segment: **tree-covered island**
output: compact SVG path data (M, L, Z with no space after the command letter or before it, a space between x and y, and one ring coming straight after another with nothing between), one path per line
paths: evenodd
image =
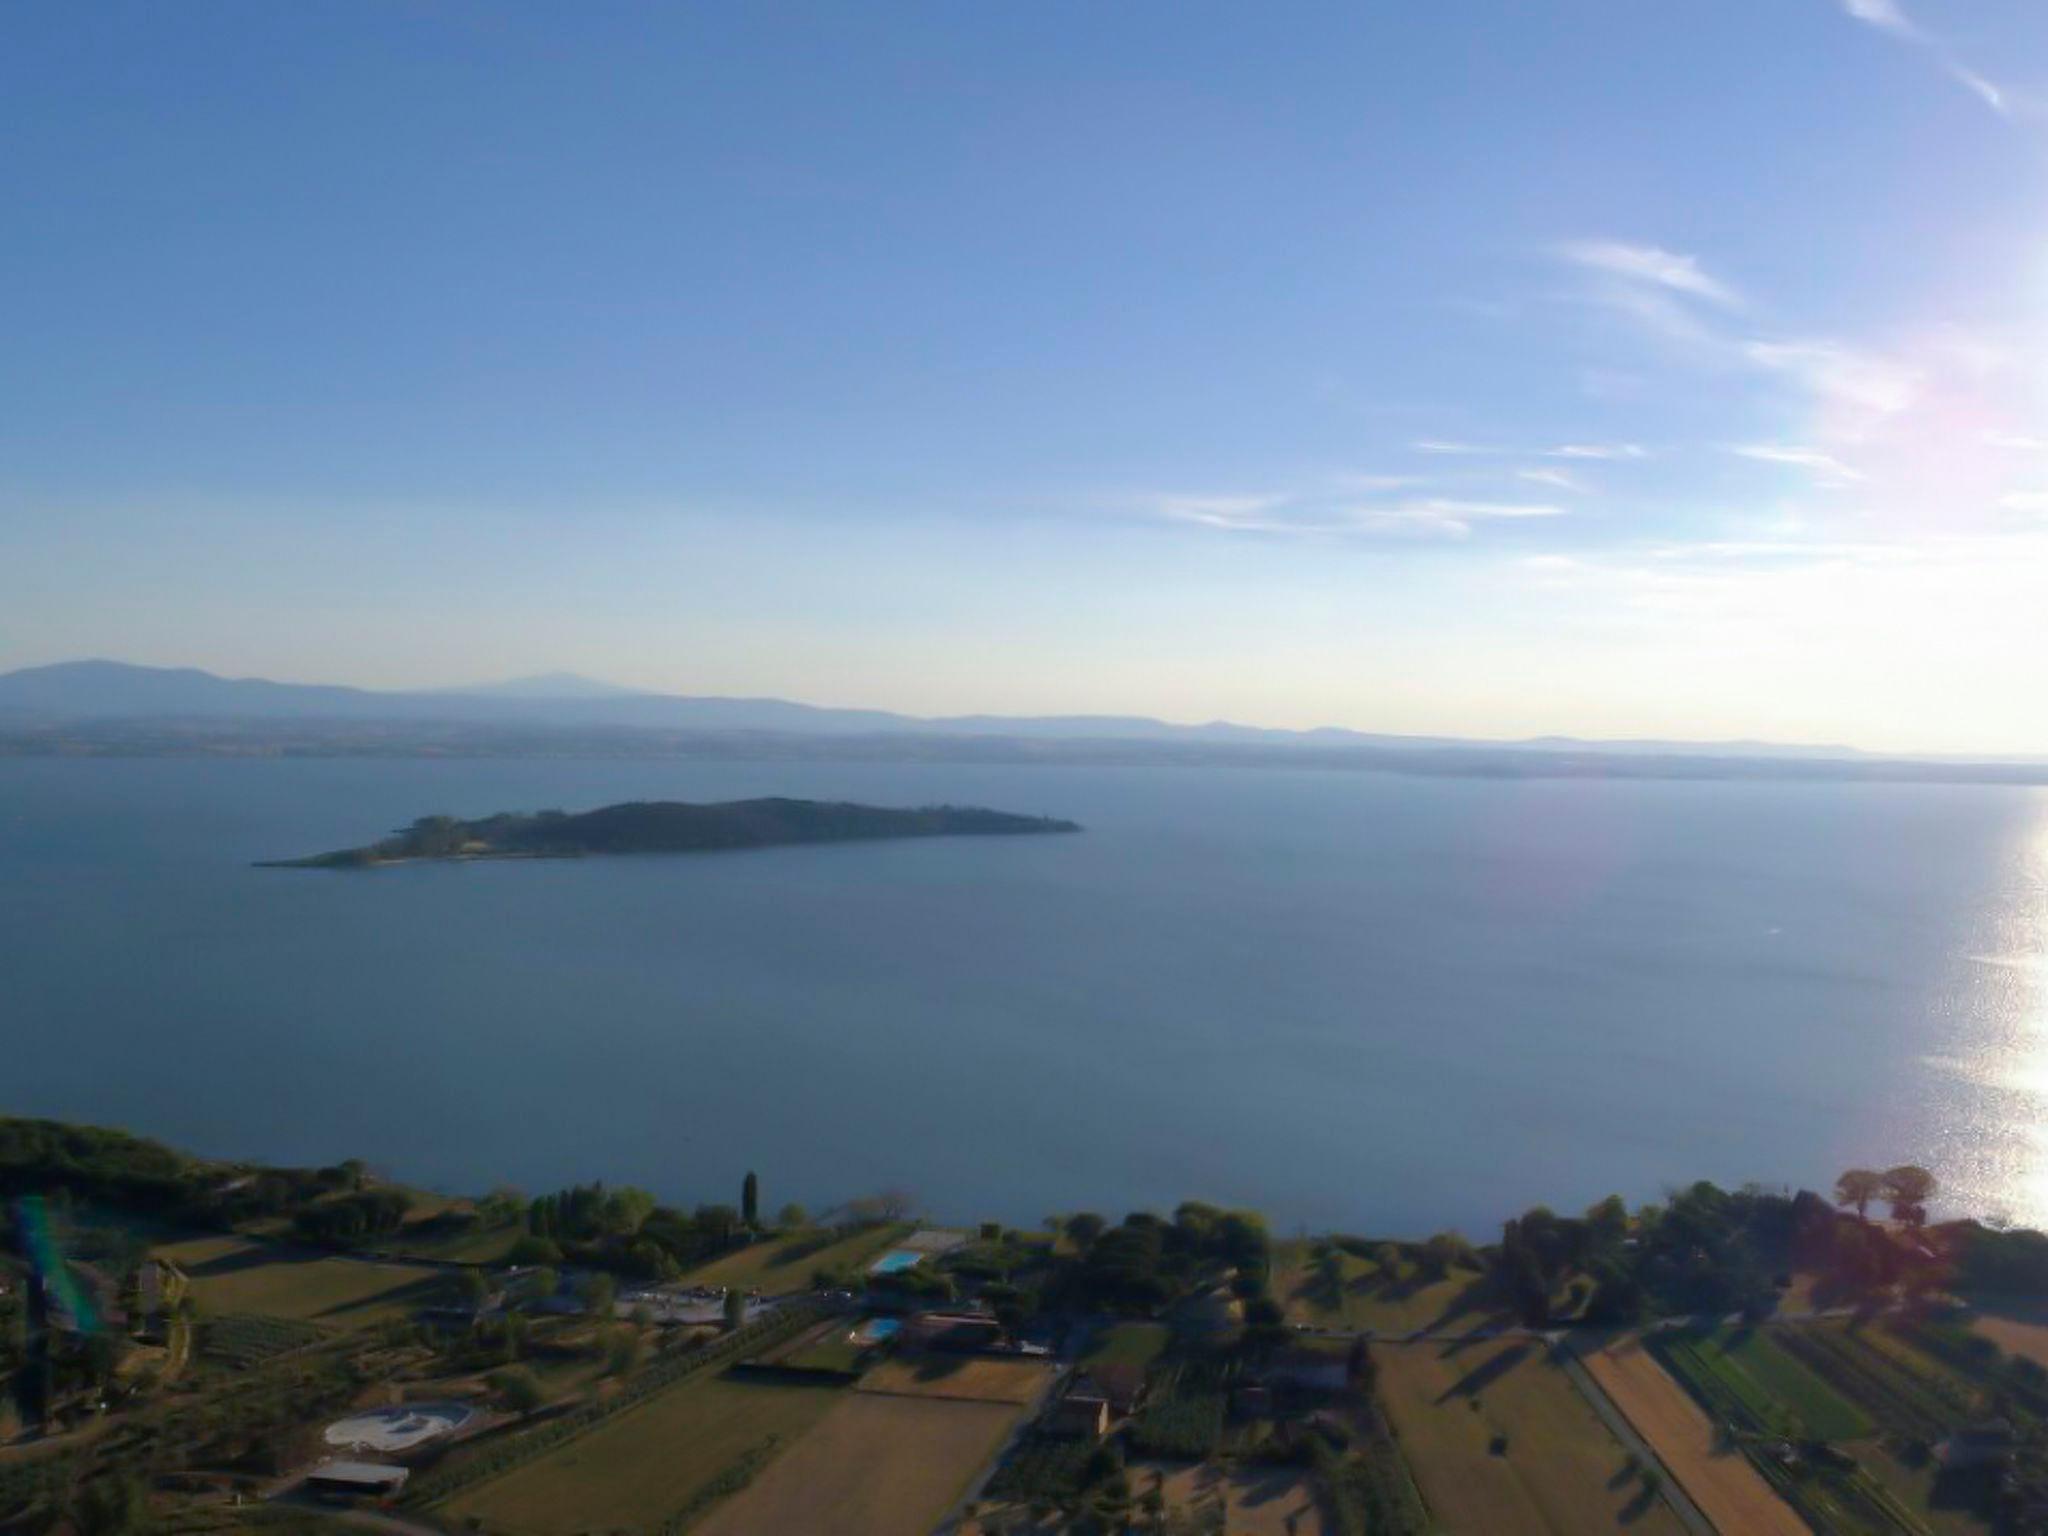
M472 821L445 815L427 816L370 845L293 859L260 861L261 867L358 868L425 859L548 858L604 854L704 852L811 843L949 836L1013 835L1076 832L1082 829L1072 821L971 807L937 806L898 808L772 797L719 803L629 802L584 812L501 813Z

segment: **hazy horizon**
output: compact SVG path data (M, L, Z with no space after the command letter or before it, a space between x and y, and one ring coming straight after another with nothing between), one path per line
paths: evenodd
M238 1L172 11L136 4L24 12L0 61L0 190L22 214L0 259L0 665L98 656L284 680L424 689L564 669L651 691L782 698L916 714L1111 714L1505 740L1539 736L1842 743L1877 752L2048 755L2038 611L2048 586L2047 28L2021 0L1756 0L1683 10L1604 0L1418 8L1287 3L1252 16L1188 7L566 12L513 8L271 7Z

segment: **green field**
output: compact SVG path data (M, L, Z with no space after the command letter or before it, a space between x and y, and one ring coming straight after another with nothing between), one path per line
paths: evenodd
M495 1266L506 1262L511 1250L525 1234L522 1226L512 1224L496 1227L478 1227L463 1231L440 1233L430 1230L423 1232L410 1227L397 1234L388 1245L390 1250L403 1256Z
M745 1458L761 1461L784 1450L845 1396L835 1388L748 1381L712 1376L688 1381L620 1414L544 1456L491 1481L457 1493L442 1509L455 1522L479 1519L486 1528L526 1536L572 1536L579 1532L651 1528L683 1510L713 1481Z
M1142 1323L1121 1323L1099 1331L1091 1340L1081 1362L1083 1366L1105 1364L1150 1366L1164 1351L1171 1338L1170 1330L1164 1324Z
M1857 1439L1874 1432L1869 1418L1779 1344L1765 1328L1719 1327L1710 1330L1666 1333L1653 1338L1652 1350L1719 1415L1745 1420L1757 1428L1783 1431L1793 1428L1788 1415L1807 1436L1824 1441Z
M203 1315L247 1314L317 1321L345 1327L362 1327L405 1315L434 1299L444 1279L436 1270L414 1265L368 1263L276 1247L236 1237L216 1236L157 1246L154 1253L173 1262L188 1275L195 1304Z
M765 1295L785 1294L810 1289L812 1272L820 1267L862 1269L913 1229L904 1224L885 1224L836 1239L830 1231L810 1231L772 1238L725 1255L683 1276L686 1283L714 1287L735 1287L745 1290L759 1289Z
M832 1330L813 1342L781 1358L776 1363L798 1369L829 1371L857 1375L873 1355L872 1348L855 1343L850 1336L851 1330L841 1320Z
M1952 1490L1944 1494L1937 1486L1937 1468L1919 1455L1905 1453L1906 1446L1933 1444L1988 1411L1975 1387L1952 1371L1903 1342L1881 1324L1857 1327L1835 1321L1775 1329L1775 1342L1869 1414L1886 1438L1857 1445L1855 1453L1865 1469L1932 1531L1959 1535L1987 1530L1987 1522Z

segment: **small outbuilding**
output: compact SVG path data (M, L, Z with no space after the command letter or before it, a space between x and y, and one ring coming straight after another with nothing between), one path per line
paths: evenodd
M1110 1425L1110 1405L1099 1389L1085 1377L1077 1377L1064 1395L1057 1400L1047 1418L1045 1426L1048 1433L1065 1438L1099 1439L1108 1433Z
M2011 1425L2002 1419L1995 1419L1973 1426L1960 1429L1936 1447L1935 1457L1942 1469L1956 1471L2004 1465L2012 1458L2017 1442Z
M408 1469L398 1466L346 1460L333 1460L316 1465L307 1475L306 1488L315 1496L327 1499L390 1498L402 1491L409 1477Z

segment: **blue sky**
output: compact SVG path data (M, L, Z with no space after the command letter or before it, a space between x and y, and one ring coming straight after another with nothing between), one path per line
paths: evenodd
M567 667L639 685L939 712L1105 710L1484 735L1760 736L1914 749L2048 752L2048 15L2032 0L1437 0L1434 4L384 5L349 2L16 8L0 49L0 666L96 654L290 678L427 685Z

